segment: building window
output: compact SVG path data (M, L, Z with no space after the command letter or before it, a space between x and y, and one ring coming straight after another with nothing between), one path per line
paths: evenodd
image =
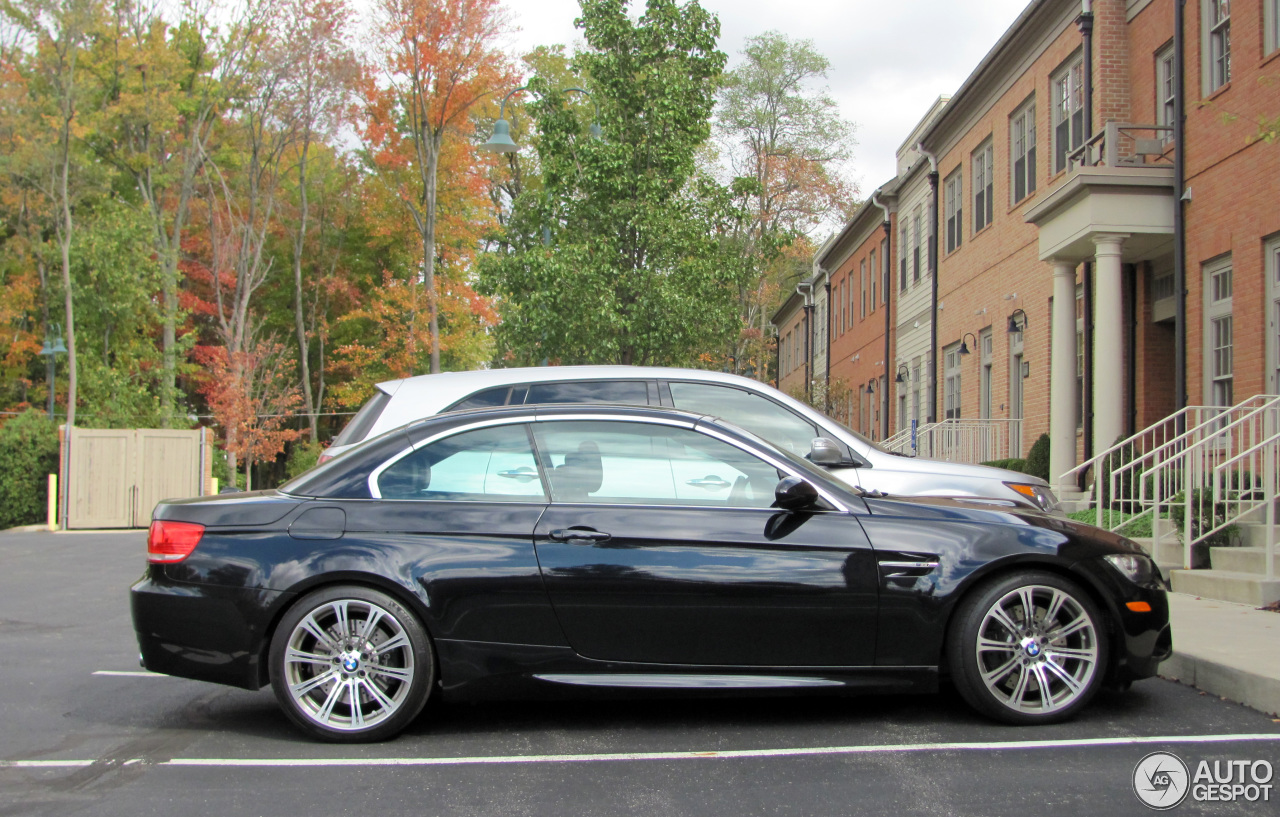
M1233 327L1232 304L1232 273L1231 258L1227 257L1206 265L1202 279L1205 283L1205 331L1206 391L1210 406L1233 406Z
M1208 57L1205 68L1206 93L1211 93L1229 82L1231 77L1230 0L1206 0L1204 5L1205 15L1203 30L1206 32Z
M1020 201L1036 191L1036 144L1035 105L1033 99L1016 112L1011 120L1011 186L1014 203Z
M962 235L962 219L963 185L961 170L957 169L947 179L945 183L945 215L947 228L946 247L947 252L952 252L961 245Z
M993 357L993 329L989 327L981 331L979 338L981 364L980 397L979 416L984 419L992 417L992 379Z
M873 249L870 254L868 266L870 285L870 311L874 312L876 308L877 302L876 298L878 279L878 272L876 264L876 251Z
M860 294L861 298L860 319L865 319L867 314L867 270L866 261L864 258L860 263L860 279L861 283Z
M973 178L974 211L973 220L973 229L976 234L992 222L993 216L993 145L990 139L971 155L971 170Z
M903 222L900 226L899 254L900 260L900 291L906 291L908 282L908 234L907 221L904 217Z
M1051 83L1053 98L1053 121L1054 173L1066 168L1068 155L1082 145L1084 137L1083 130L1083 71L1081 58L1077 55L1065 66L1052 76Z
M957 342L944 349L945 372L944 393L944 419L960 418L961 414L961 378L960 363L962 359L959 350L961 344Z
M1263 6L1264 26L1264 54L1268 54L1280 48L1280 0L1264 0Z
M1156 54L1156 95L1157 124L1170 127L1174 125L1175 67L1175 56L1172 43ZM1163 135L1164 142L1172 141L1172 132L1168 132Z
M914 243L912 252L913 264L913 283L919 283L921 279L922 249L924 232L923 227L923 205L917 205L913 217Z
M882 303L888 304L888 291L890 286L891 268L891 260L889 242L889 238L885 237L881 241L882 275L883 277L881 291Z
M1280 393L1280 235L1268 241L1265 248L1265 262L1268 287L1269 336L1268 341L1268 393L1275 394Z
M918 422L922 419L920 413L921 381L921 357L915 357L912 362L910 378L911 382L911 419Z

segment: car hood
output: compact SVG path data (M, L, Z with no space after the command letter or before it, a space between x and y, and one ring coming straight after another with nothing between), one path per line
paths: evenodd
M902 472L938 475L943 474L965 478L995 480L1049 486L1044 479L1016 471L988 466L944 461L918 457L899 456L880 452L877 458L882 467Z
M955 521L1030 527L1052 531L1077 540L1087 540L1118 552L1146 553L1136 543L1120 535L1089 524L1046 513L1009 502L976 498L910 497L868 497L863 500L872 515L909 516L926 524L931 521Z

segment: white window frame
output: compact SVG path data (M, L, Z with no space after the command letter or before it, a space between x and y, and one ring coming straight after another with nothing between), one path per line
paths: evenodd
M962 413L961 370L961 362L964 358L959 354L960 342L956 342L944 348L944 419L960 418Z
M1204 392L1206 405L1233 406L1234 333L1232 307L1232 258L1229 254L1203 264L1202 278L1204 293L1204 354Z
M1263 0L1263 23L1264 27L1263 48L1264 55L1268 55L1280 48L1280 0Z
M867 269L866 260L865 258L860 261L860 280L861 284L860 297L861 304L860 311L860 320L865 320L867 313Z
M922 281L922 249L925 232L923 227L924 221L923 213L924 205L918 204L914 211L913 218L914 240L912 255L913 272L912 277L913 284Z
M1016 111L1010 120L1010 164L1011 182L1010 187L1011 203L1016 203L1034 194L1036 190L1036 124L1035 119L1036 109L1034 96Z
M1231 81L1231 39L1230 0L1202 0L1201 41L1201 55L1203 92L1206 96L1213 93Z
M1077 53L1052 75L1050 84L1051 90L1052 113L1051 132L1053 151L1053 173L1060 172L1068 166L1067 157L1083 144L1083 57ZM1063 138L1064 132L1066 136L1065 143Z
M993 401L992 396L993 374L993 327L986 327L978 334L978 344L980 351L980 386L979 417L983 419L991 419Z
M957 167L947 178L944 186L945 220L947 226L946 241L946 251L950 253L962 246L963 230L963 167Z
M989 137L971 156L972 191L973 199L973 232L976 234L991 224L994 216L993 198L994 186L994 149L993 140Z
M881 240L881 255L882 283L881 292L882 304L887 304L889 297L889 289L891 285L891 258L890 253L889 238L886 237Z
M899 235L899 257L900 261L899 282L899 289L901 293L907 290L909 281L908 274L908 260L909 236L908 225L909 221L905 216L901 219Z
M876 249L871 249L868 261L868 267L870 287L870 304L869 311L874 312L877 307L878 270L876 268Z
M1156 121L1159 125L1172 127L1175 123L1174 118L1176 83L1176 56L1172 42L1158 51L1155 56L1155 93ZM1172 131L1163 135L1163 141L1167 143L1172 141Z
M1268 329L1267 360L1268 394L1280 394L1280 235L1269 238L1264 245L1264 266L1267 278Z

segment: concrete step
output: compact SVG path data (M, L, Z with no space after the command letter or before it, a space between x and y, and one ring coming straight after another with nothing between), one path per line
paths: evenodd
M1172 589L1176 592L1207 598L1261 607L1280 599L1280 579L1269 581L1255 574L1215 570L1171 570Z
M1209 550L1213 569L1231 572L1256 574L1262 576L1266 575L1266 549L1262 547L1214 547ZM1280 548L1273 555L1274 575L1280 578Z
M1175 538L1164 538L1157 544L1152 538L1140 538L1132 540L1141 546L1163 571L1167 572L1172 569L1182 568L1184 563L1183 545Z
M1082 510L1088 510L1091 506L1091 493L1073 489L1055 489L1055 494L1058 498L1062 510L1067 513L1073 513Z
M1266 524L1261 522L1242 522L1236 523L1243 545L1250 547L1265 547L1267 540L1268 528ZM1276 531L1275 541L1280 544L1280 531Z

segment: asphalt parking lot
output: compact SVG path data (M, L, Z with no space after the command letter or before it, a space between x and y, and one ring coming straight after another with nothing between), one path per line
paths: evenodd
M1195 772L1199 761L1267 761L1276 770L1269 801L1184 802L1169 813L1267 815L1280 812L1280 723L1254 711L1158 678L1138 684L1127 695L1105 695L1073 723L1041 728L1004 728L973 715L954 693L917 697L825 697L534 701L472 704L432 704L406 733L391 743L346 747L312 743L291 727L267 690L251 692L141 673L129 617L127 588L142 573L145 533L0 534L0 815L204 815L376 814L380 815L898 815L1153 814L1132 793L1134 766L1152 751L1172 751Z

